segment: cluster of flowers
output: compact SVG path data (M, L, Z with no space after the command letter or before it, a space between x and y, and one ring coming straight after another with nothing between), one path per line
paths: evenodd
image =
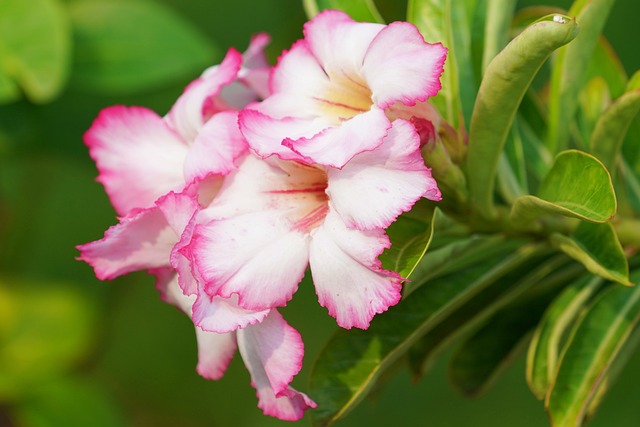
M99 279L111 279L131 271L146 270L155 275L164 300L185 312L194 321L198 347L197 373L208 379L220 379L237 349L250 373L263 413L287 420L298 420L308 408L317 406L309 397L289 386L301 367L304 349L300 335L276 310L290 300L309 265L319 301L342 328L367 328L372 317L400 301L402 276L384 269L377 257L391 244L384 230L421 197L439 201L440 192L420 154L421 130L432 128L433 111L426 100L438 92L446 51L440 44L428 44L413 25L399 22L388 25L357 23L341 12L326 10L305 25L304 36L279 58L277 66L271 68L262 53L269 37L257 35L244 55L231 48L220 65L210 68L189 85L164 118L145 108L116 106L103 110L84 137L99 170L99 178L121 219L100 240L80 246L81 259L92 265Z

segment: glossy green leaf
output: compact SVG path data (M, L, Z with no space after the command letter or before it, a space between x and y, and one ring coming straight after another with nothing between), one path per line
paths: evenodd
M617 98L623 94L628 80L624 67L615 51L605 38L602 35L599 39L588 66L587 75L587 81L597 77L601 78L606 82L612 97Z
M570 237L559 234L551 234L550 241L559 249L582 264L591 272L602 277L625 285L629 285L629 266L621 245L613 228L610 223L598 224L581 222Z
M384 23L384 20L377 9L373 0L303 0L303 5L308 18L311 19L321 11L327 9L335 9L343 11L356 21L365 22L371 22Z
M207 67L213 65L217 56L212 44L189 24L158 3L141 0L128 1L120 0L75 1L69 8L73 24L76 45L73 81L78 87L109 94L122 94L151 89L178 79L197 76Z
M55 426L74 427L124 427L128 425L121 411L109 396L93 382L82 379L65 378L61 380L46 383L34 389L28 399L12 408L13 417L21 426L36 427L51 427Z
M485 392L523 349L528 340L530 333L538 322L548 304L558 291L575 273L575 269L566 268L567 259L563 255L549 260L539 267L545 271L531 272L522 279L530 287L515 300L497 312L475 332L458 347L451 358L449 366L449 376L454 386L468 397L475 397Z
M553 214L577 218L587 221L600 223L608 221L616 214L617 202L609 173L596 158L588 154L574 150L568 150L558 155L551 169L545 178L538 192L538 197L528 195L520 197L514 202L511 212L511 219L515 224L526 225L532 220L546 214Z
M410 214L403 214L387 229L387 233L391 241L391 247L384 252L380 257L382 263L384 268L396 272L405 278L409 278L427 250L432 237L434 229L435 209L430 205L426 208L425 217L418 219L412 218ZM426 200L417 202L419 204L425 204ZM416 205L414 209L419 210L420 208Z
M381 374L390 366L422 335L437 325L439 321L460 306L471 300L479 293L497 280L525 263L538 253L539 247L526 245L514 251L508 244L507 249L487 262L431 281L427 286L421 286L408 297L385 313L374 318L368 330L339 330L330 340L317 359L310 377L310 393L319 406L312 413L314 425L326 426L343 417L363 399Z
M469 118L475 97L476 89L470 52L471 52L470 20L473 18L477 0L408 0L407 20L415 24L428 43L441 43L448 48L447 59L444 66L444 72L441 78L442 88L438 95L430 99L445 118L455 129L459 129L465 117Z
M623 140L628 129L640 109L640 72L637 72L635 79L632 78L631 83L627 90L627 92L620 97L608 108L603 113L597 122L591 138L591 148L592 152L613 175L616 167L616 159L622 147Z
M586 304L600 288L604 280L597 276L586 276L567 287L548 307L534 333L528 351L526 373L527 382L534 395L539 399L544 398L557 371L559 355L562 341L575 320L584 308Z
M71 43L71 36L66 14L58 0L2 0L0 4L0 66L3 70L0 74L5 74L15 80L31 101L39 103L48 102L57 96L64 86L68 74ZM0 96L3 92L16 99L16 88L3 81L7 79L3 76L0 80ZM9 96L5 95L0 98L9 99Z
M561 356L559 369L546 400L546 405L553 427L560 427L580 425L590 402L614 360L617 356L640 318L640 286L628 287L614 286L601 294L585 314L574 331ZM640 279L640 274L635 274L632 278L636 284Z
M617 379L624 370L628 362L635 356L637 357L637 351L640 344L640 328L636 327L624 344L609 367L604 377L598 386L588 405L584 418L585 423L591 419L602 402L607 393L615 383Z
M548 254L543 252L538 256L532 257L525 263L505 275L495 278L491 284L482 290L471 299L455 309L430 330L410 349L409 356L410 368L416 381L427 371L438 354L445 349L458 338L476 329L497 312L512 303L519 298L532 287L539 284L541 280L554 271L557 266L566 262L566 257L561 256L548 261Z
M575 21L565 17L557 18L558 22L549 17L534 24L509 43L505 49L493 59L487 69L479 90L471 121L467 167L471 204L476 214L488 218L496 218L496 213L493 201L493 193L499 158L518 107L533 78L543 63L554 50L572 40L579 31Z
M78 293L73 292L71 288L59 283L13 284L4 279L0 283L0 304L5 309L0 316L2 323L0 330L0 398L16 398L29 392L37 385L59 376L85 356L91 342L94 315L92 305Z
M586 82L588 67L601 32L613 4L615 0L576 0L567 15L573 16L579 24L581 29L580 33L574 42L559 50L552 66L551 81L549 99L549 113L547 145L552 153L562 151L567 148L570 128L578 103L579 93Z

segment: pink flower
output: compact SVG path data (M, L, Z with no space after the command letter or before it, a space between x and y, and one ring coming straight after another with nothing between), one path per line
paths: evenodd
M245 155L223 184L216 198L197 218L191 242L179 251L194 262L193 270L200 283L199 293L227 298L237 295L239 305L248 310L262 310L287 304L309 265L320 302L343 328L367 328L372 317L399 302L402 278L397 273L383 269L377 257L391 244L384 231L402 212L408 211L423 194L435 200L440 197L437 187L422 159L419 150L420 140L413 126L404 119L394 121L387 135L375 150L356 154L342 169L274 158L262 160L252 155Z
M111 279L132 271L147 270L157 276L157 285L165 300L191 316L195 310L201 320L195 327L198 344L198 372L207 379L221 378L237 347L250 373L259 399L259 406L267 414L287 420L296 420L302 417L305 409L317 406L305 395L288 386L300 369L304 346L298 332L287 324L276 310L247 310L237 305L237 297L228 298L187 295L181 289L191 290L197 284L188 267L188 260L174 250L182 239L191 238L189 224L197 212L214 198L226 175L236 168L236 159L248 150L237 126L237 109L267 94L265 82L268 69L262 53L267 36L257 36L244 57L231 49L220 66L210 68L199 78L190 84L166 117L161 118L151 111L140 107L113 107L103 110L84 138L100 172L98 180L103 184L121 218L119 223L107 230L103 239L79 246L80 258L93 266L99 279Z
M441 44L428 44L412 23L397 22L387 25L354 22L344 13L337 11L324 11L304 26L304 39L298 41L280 59L271 76L270 84L272 95L261 103L251 105L240 113L240 127L251 148L264 158L275 154L283 159L341 168L358 153L373 150L381 144L391 125L387 110L397 104L410 106L421 103L437 93L441 87L439 80L447 51Z

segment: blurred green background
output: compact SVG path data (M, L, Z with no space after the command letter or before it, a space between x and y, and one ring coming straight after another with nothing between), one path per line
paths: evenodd
M76 245L101 238L105 230L117 220L102 187L95 182L97 172L81 139L100 109L113 104L144 105L164 115L185 86L207 66L217 63L230 45L244 51L252 34L266 30L274 40L267 51L272 61L300 35L304 16L300 0L146 0L0 0L0 66L19 83L20 91L0 73L0 197L0 426L110 427L115 426L278 426L288 424L262 415L239 356L235 358L226 376L218 382L205 381L195 373L196 346L192 323L182 313L160 301L151 277L139 272L110 282L98 282L89 266L76 260ZM535 400L524 383L524 364L521 357L487 395L473 402L462 399L447 385L445 356L419 384L412 384L407 371L401 369L340 425L347 426L427 425L432 426L542 426L548 424L541 403ZM305 366L293 385L303 391L314 357L337 326L317 303L311 284L305 279L295 299L283 311L289 322L301 332L306 346ZM640 358L635 357L591 424L595 426L640 426ZM618 0L605 31L628 73L640 68L638 51L640 3L630 0ZM387 20L403 19L406 8L400 1L377 2ZM547 3L568 8L569 0ZM536 3L522 0L519 7ZM21 49L22 56L10 55Z

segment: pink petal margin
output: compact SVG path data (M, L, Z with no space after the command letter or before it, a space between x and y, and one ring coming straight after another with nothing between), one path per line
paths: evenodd
M443 71L447 50L439 43L434 44L426 43L420 33L414 25L406 22L394 22L385 27L374 39L370 45L364 60L362 69L363 75L371 90L374 103L383 109L387 108L397 101L407 105L411 105L435 95L441 88L440 77Z
M390 247L390 241L382 229L360 231L347 228L338 215L331 210L325 219L324 224L312 232L312 240L310 248L310 267L320 305L327 308L330 315L335 318L339 326L348 329L355 327L366 330L375 314L383 312L400 301L402 277L395 272L383 270L378 257L386 248Z
M89 130L84 134L84 140L89 149L90 156L95 161L99 171L98 181L102 183L114 207L119 215L125 215L134 208L145 208L151 206L158 197L172 190L181 190L184 185L182 166L188 150L186 143L181 137L168 127L164 121L153 111L140 107L112 106L101 111Z
M287 323L276 310L272 310L268 317L262 322L237 331L239 351L251 376L252 384L256 389L260 407L266 415L274 416L280 419L294 421L303 417L305 409L317 407L315 403L304 394L293 389L289 385L302 366L304 347L299 333Z

